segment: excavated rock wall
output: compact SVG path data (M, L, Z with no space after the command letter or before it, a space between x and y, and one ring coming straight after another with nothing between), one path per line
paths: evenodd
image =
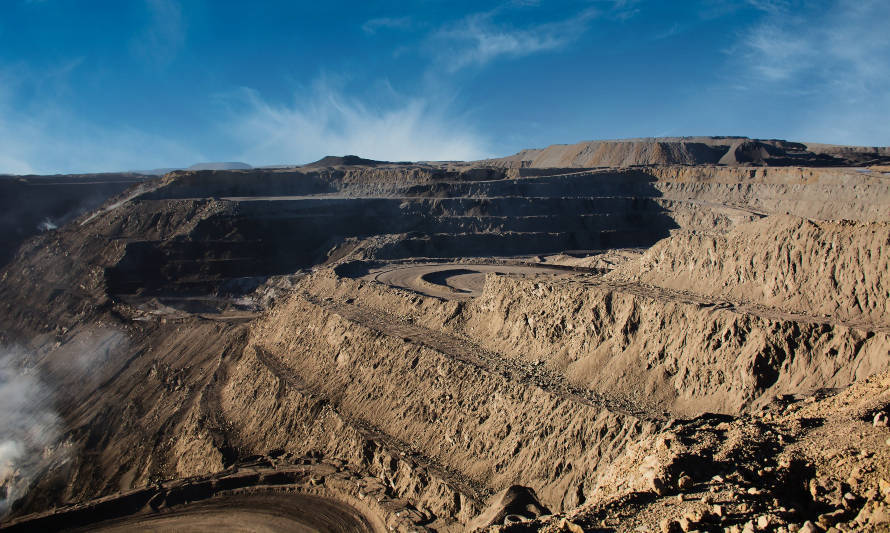
M564 250L648 247L678 228L718 235L767 214L788 212L815 219L843 218L868 221L883 218L890 187L884 178L847 169L759 169L675 167L590 171L511 178L493 168L450 170L440 168L398 166L383 168L357 168L290 171L209 171L172 174L136 199L112 212L105 232L120 241L124 257L105 270L111 293L175 290L197 292L212 290L229 279L287 273L327 261L344 242L391 235L370 254L382 259L555 253ZM177 198L199 195L234 196L231 200L204 201ZM297 195L274 199L266 195Z
M739 226L725 235L704 235L692 232L679 232L655 245L639 260L609 275L614 280L631 280L715 298L754 303L802 314L831 317L836 319L890 325L890 223L813 222L792 217L769 217L760 221Z
M336 395L314 383L305 382L302 377L313 372L284 362L279 354L272 353L257 345L250 345L230 368L219 392L221 413L232 424L231 439L243 454L263 454L277 449L298 455L318 453L364 467L384 484L384 489L400 498L406 498L428 514L450 520L467 521L478 513L482 504L478 491L442 469L413 454L406 445L379 431L372 424L345 412Z
M446 468L487 489L499 490L517 483L532 486L547 505L557 509L572 507L583 501L585 492L593 489L598 468L616 456L627 444L655 431L657 424L564 397L472 362L391 333L348 319L296 295L272 311L254 330L252 345L278 359L301 379L305 387L328 401L347 419L359 420L392 437ZM288 432L289 423L282 421L268 425L282 428L269 436L274 440L281 432L294 440L305 439L302 432ZM256 384L252 402L273 394L274 388ZM281 413L299 412L299 406L280 401L276 409ZM267 422L258 419L256 431L268 432ZM237 390L242 395L247 382Z
M821 220L837 220L842 219L869 222L886 220L887 200L890 196L890 184L860 184L847 186L838 184L815 184L811 185L795 184L705 183L660 182L654 186L662 193L663 198L681 201L690 200L698 204L717 205L740 208L762 215L785 214Z
M642 165L707 165L711 164L787 166L791 165L826 166L865 164L890 159L890 147L841 147L828 145L795 143L782 140L764 140L739 137L681 137L677 138L650 138L596 141L586 141L570 145L552 145L542 149L528 149L507 157L481 162L493 166L513 168L581 167L588 168L600 166L623 167Z
M463 330L480 342L511 357L545 360L575 383L595 390L626 395L636 402L690 415L704 411L733 413L778 394L806 391L825 386L843 386L888 367L889 334L835 324L742 313L680 298L665 297L643 287L630 287L626 290L605 285L578 283L551 284L489 275L482 296L469 305L469 317Z
M447 303L377 284L319 274L303 284L314 294L353 299L357 303L427 327L463 336L505 358L530 363L540 361L573 384L618 397L654 411L666 409L677 415L695 415L704 411L732 413L770 401L777 394L807 392L820 387L841 387L888 367L887 351L890 344L888 332L754 309L739 309L652 287L606 283L592 279L549 281L488 275L482 296L469 303Z

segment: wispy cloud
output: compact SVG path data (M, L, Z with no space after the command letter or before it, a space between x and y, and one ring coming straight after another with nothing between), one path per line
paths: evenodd
M747 0L748 4L753 7L764 12L777 15L787 15L792 5L791 0Z
M76 112L63 103L66 90L66 76L79 65L80 60L73 60L39 71L24 65L17 65L13 68L0 66L0 173L20 174L113 171L173 166L204 159L200 154L182 145L174 139L148 133L130 126L100 125ZM35 93L40 97L33 99Z
M150 134L131 127L100 126L63 109L53 108L32 115L0 110L0 173L23 174L37 173L41 174L120 171L184 165L207 158L173 139Z
M319 82L311 89L296 95L291 104L277 105L269 102L257 91L246 88L225 97L229 108L223 127L232 132L235 142L244 150L238 157L256 165L309 162L327 155L353 154L380 160L471 160L489 156L486 140L474 131L466 117L454 112L444 100L423 97L403 98L398 104L387 107L373 106L345 96L325 82Z
M518 28L508 24L498 23L497 19L500 9L482 13L472 14L456 22L445 26L435 33L432 44L435 53L448 71L453 72L472 66L483 66L499 57L518 58L541 52L561 49L579 38L587 29L589 22L600 13L596 7L589 7L567 19Z
M144 0L147 9L148 19L146 26L131 40L131 48L134 54L158 66L162 67L172 62L184 43L186 36L186 28L181 6L178 0Z
M412 29L415 25L413 18L405 16L406 17L384 17L371 19L365 22L362 26L362 30L367 34L372 35L383 29L406 30Z
M890 49L890 4L884 0L835 0L815 6L787 1L748 0L751 4L767 13L761 22L742 35L738 46L731 51L741 63L741 79L744 90L811 98L813 107L806 125L810 132L802 131L798 134L812 138L813 134L827 136L839 142L860 142L865 139L883 138L890 144Z
M886 82L890 79L890 71L887 67L890 56L890 4L882 0L834 0L829 7L802 13L788 2L768 2L764 0L748 0L757 4L768 4L762 8L781 15L766 19L742 36L741 48L751 72L767 81L779 81L791 79L799 81L818 82L821 86L842 87L852 92L860 92L864 95L874 89L888 90Z
M638 14L642 9L638 7L642 2L644 0L598 0L602 3L609 4L608 16L617 19L626 20Z

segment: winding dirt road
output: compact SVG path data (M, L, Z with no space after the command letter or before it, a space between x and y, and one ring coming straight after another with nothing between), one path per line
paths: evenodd
M575 273L567 269L529 265L450 263L437 263L433 264L420 264L392 265L379 270L374 270L361 278L375 281L396 287L443 299L469 299L481 295L486 273L496 273L529 276L547 275L552 276L566 276Z
M121 519L89 526L89 530L104 533L186 531L199 533L246 532L373 532L377 530L363 515L349 505L330 499L299 493L234 494L219 496L160 514Z

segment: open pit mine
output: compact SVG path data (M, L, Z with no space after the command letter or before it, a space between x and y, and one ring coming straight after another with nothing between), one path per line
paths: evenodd
M510 157L475 162L389 163L346 156L290 168L176 171L160 176L4 177L4 225L29 197L42 198L46 213L32 206L26 233L8 234L0 282L0 531L274 531L815 532L890 531L890 149L819 145L729 137L599 141L524 151Z

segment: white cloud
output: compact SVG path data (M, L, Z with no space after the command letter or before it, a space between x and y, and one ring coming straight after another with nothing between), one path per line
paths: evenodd
M755 8L768 13L778 15L786 15L792 6L790 0L747 0L748 4Z
M137 170L184 165L206 159L202 154L171 136L150 133L132 125L120 124L100 124L76 110L69 103L69 77L86 62L81 58L75 58L39 68L21 62L0 66L0 174L43 174Z
M768 81L780 81L793 78L803 70L811 68L810 62L814 51L809 37L794 32L790 32L784 27L775 23L769 23L757 27L747 36L746 47L746 54L751 70L760 77Z
M36 76L32 73L24 75L33 78L26 83L10 81L10 75L0 68L0 174L57 173L116 171L164 167L185 164L204 159L201 155L169 138L150 134L130 126L101 126L48 99L31 102L21 96L41 84L47 86L46 91L53 95L63 91L52 78L58 69L51 69L43 76Z
M39 174L101 172L147 169L187 164L206 159L199 154L181 145L174 140L152 135L131 127L116 128L99 126L60 109L53 109L34 115L29 115L0 111L0 173L22 174L35 173Z
M741 44L732 52L738 52L741 65L741 84L745 90L806 98L814 106L795 134L811 140L814 136L837 142L874 144L876 140L890 145L890 31L890 4L884 0L836 0L817 6L780 1L748 0L751 4L766 12L764 20L742 35Z
M181 6L177 0L145 0L146 7L149 17L148 23L142 31L134 37L131 43L131 49L135 55L160 67L166 66L173 60L185 42L186 30Z
M409 17L382 17L368 20L362 26L362 30L367 34L372 35L383 29L407 30L412 28L414 24L413 20Z
M372 159L398 161L411 160L469 160L488 157L487 141L474 132L466 117L454 113L444 99L422 97L404 98L390 107L371 106L356 100L346 98L322 81L308 92L296 95L291 105L277 105L267 102L257 91L246 88L225 98L230 108L223 126L244 150L238 157L255 165L307 163L327 155L343 155L352 154Z
M517 58L541 52L560 49L574 41L586 30L589 23L599 12L594 8L588 8L567 19L521 28L515 28L508 25L498 24L494 20L499 10L473 14L442 28L433 36L432 45L436 54L447 70L454 72L469 66L482 66L501 56ZM620 7L624 13L625 3L619 2L614 4Z
M743 37L742 50L752 72L767 81L791 80L817 82L822 86L842 87L852 91L879 88L886 91L886 83L890 78L888 63L890 57L890 3L883 0L834 0L828 9L811 10L806 14L784 2L766 2L762 0L748 0L760 4L769 4L768 9L778 14L755 26Z

